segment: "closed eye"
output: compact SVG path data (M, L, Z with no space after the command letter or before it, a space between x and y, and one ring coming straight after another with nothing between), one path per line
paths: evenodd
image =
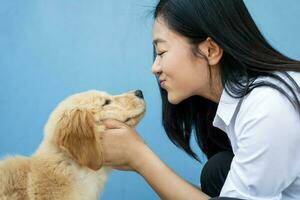
M112 101L108 99L107 98L102 106L105 106L110 104L111 102Z
M161 52L157 53L158 56L162 56L165 52L166 54L166 51Z

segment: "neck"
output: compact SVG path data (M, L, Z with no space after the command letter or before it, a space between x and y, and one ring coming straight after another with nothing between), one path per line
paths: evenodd
M69 166L73 166L74 161L73 161L69 158L68 158L66 154L60 150L57 146L50 143L42 142L36 152L34 153L33 158L37 160L39 160L46 163L52 163L54 164L50 166L56 166L58 165L66 167Z
M218 64L219 65L211 66L211 78L209 84L209 89L207 90L207 94L199 94L199 95L212 101L218 104L220 100L222 93L224 89L223 85L222 84L220 70L220 65Z

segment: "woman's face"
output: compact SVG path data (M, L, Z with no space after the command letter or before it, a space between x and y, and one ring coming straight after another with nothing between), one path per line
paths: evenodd
M203 57L195 56L192 52L191 46L186 38L171 30L170 30L160 17L155 20L153 31L153 41L157 55L152 67L152 72L159 77L161 87L167 91L168 97L168 101L172 104L177 104L186 99L195 95L199 95L209 99L211 99L212 94L209 79L209 74L208 63Z

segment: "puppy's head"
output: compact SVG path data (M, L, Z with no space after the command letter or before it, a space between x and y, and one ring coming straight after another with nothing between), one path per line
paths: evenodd
M145 111L145 103L141 92L139 91L125 93L117 96L113 96L103 92L93 90L73 95L61 102L51 115L49 120L45 128L46 138L50 140L72 159L82 166L85 166L91 169L96 170L100 169L103 163L102 160L102 153L100 137L101 132L104 128L99 121L106 119L114 119L124 122L130 126L136 126L144 115Z

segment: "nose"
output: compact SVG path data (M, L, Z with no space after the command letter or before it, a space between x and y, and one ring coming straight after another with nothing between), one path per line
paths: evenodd
M136 96L142 99L144 98L143 94L141 90L136 90L134 93Z
M151 70L153 74L158 75L162 72L161 66L160 65L158 61L159 57L158 59L157 56L152 66Z

